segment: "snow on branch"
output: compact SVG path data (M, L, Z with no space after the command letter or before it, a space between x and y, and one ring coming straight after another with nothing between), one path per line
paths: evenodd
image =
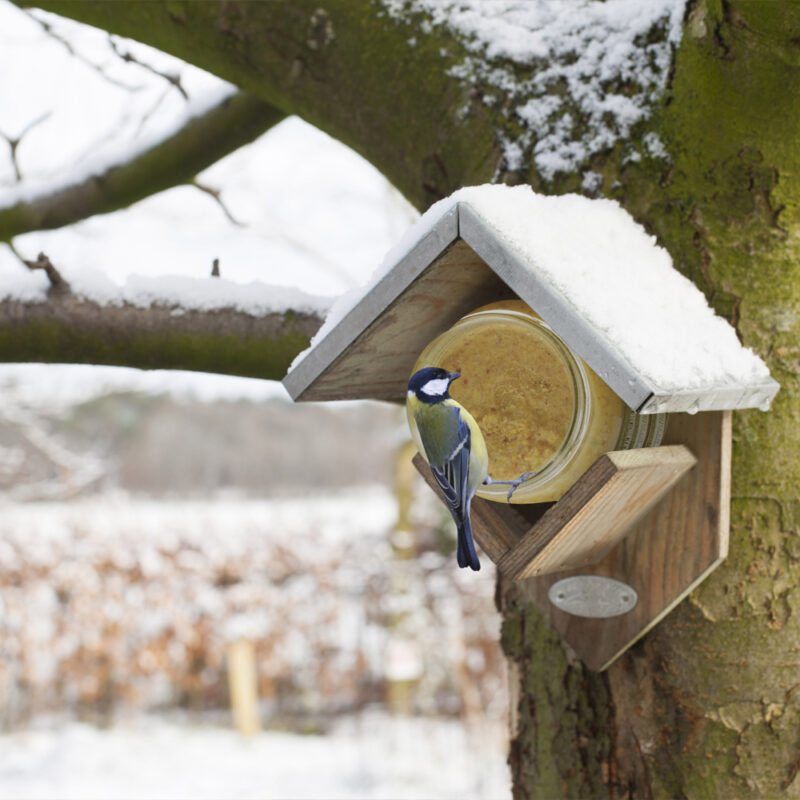
M170 73L159 70L147 63L137 58L128 50L123 51L113 36L109 34L108 39L109 44L113 52L126 63L133 63L151 73L163 79L178 91L182 95L185 100L189 101L189 96L182 84L180 75L175 73Z
M665 88L675 46L680 42L686 0L607 0L603 3L592 0L530 0L524 3L513 0L379 0L390 17L426 33L442 27L466 49L468 55L448 72L468 87L480 91L486 105L498 111L502 121L496 132L505 155L505 169L517 170L532 160L543 179L550 180L557 174L581 169L593 155L611 148L620 140L626 143L628 161L645 157L666 158L666 153L654 133L641 149L632 138L632 128L649 117ZM416 37L410 38L408 46L416 47Z
M114 157L85 167L55 184L32 187L23 183L0 196L0 241L9 241L15 236L32 231L58 228L92 216L117 210L168 188L193 182L197 174L240 147L251 142L286 117L284 113L268 103L242 92L232 94L227 86L223 98L215 97L210 108L207 99L200 107L188 104L186 115L176 130L137 148L124 150Z
M35 262L25 262L31 270L6 279L0 292L0 361L12 362L89 363L152 369L185 369L275 380L283 377L289 364L319 328L330 303L330 299L308 295L296 289L258 283L238 284L216 277L198 279L179 276L133 277L121 288L98 271L73 272L67 282L44 253Z

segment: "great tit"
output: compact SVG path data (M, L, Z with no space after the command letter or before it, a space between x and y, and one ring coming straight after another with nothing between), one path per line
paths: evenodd
M441 490L457 527L457 559L459 566L479 570L480 564L473 542L470 517L470 505L475 492L488 478L488 454L483 436L477 423L470 413L449 395L449 384L461 375L436 367L427 367L415 372L408 384L407 406L417 429L418 435L434 477Z

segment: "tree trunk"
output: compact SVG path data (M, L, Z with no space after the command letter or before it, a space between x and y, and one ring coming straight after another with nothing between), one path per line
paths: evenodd
M798 13L781 3L698 3L690 7L668 94L655 122L674 163L659 175L607 161L597 170L623 183L618 199L669 249L677 267L696 282L718 312L735 326L742 340L765 358L782 388L769 414L751 410L734 414L734 438L731 542L729 559L683 603L604 674L593 674L575 662L514 587L502 585L499 595L504 618L503 644L518 677L517 731L511 754L515 797L746 798L800 795L800 627L796 612L800 598L798 415L798 249L800 144Z
M800 174L800 7L781 2L694 0L687 8L683 36L661 104L635 135L658 133L672 159L629 161L621 145L593 157L587 167L602 176L606 195L615 198L669 250L677 267L703 290L716 310L734 325L743 341L764 357L783 388L768 415L752 410L735 414L731 553L726 563L646 637L604 674L589 673L562 645L514 586L500 585L498 595L503 615L503 644L516 676L515 731L510 758L516 798L750 798L800 795L800 617L794 612L800 600L800 502L797 497L800 406L796 389L800 352L798 301ZM406 42L414 30L380 16L367 2L166 3L49 2L43 6L163 48L229 79L287 113L298 113L366 155L420 208L461 185L495 179L500 150L494 131L504 128L500 113L446 72L460 51L438 28L416 30L417 47L410 51ZM581 190L581 175L569 173L547 183L530 165L512 176L552 193Z

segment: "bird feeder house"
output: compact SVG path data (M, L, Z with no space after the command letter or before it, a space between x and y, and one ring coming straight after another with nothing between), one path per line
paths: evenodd
M779 388L760 359L740 344L731 325L714 314L702 294L673 267L669 256L616 202L575 196L543 197L526 187L484 186L463 189L429 209L390 254L368 287L336 306L310 348L298 358L283 381L293 400L373 399L405 402L407 383L424 350L475 310L500 301L522 301L637 423L663 418L658 446L609 448L579 470L556 499L507 503L476 496L472 505L473 535L506 580L519 581L527 595L590 669L602 670L652 627L724 560L728 550L732 410L755 407L766 410ZM499 352L479 379L497 396L529 366L525 352L512 346ZM417 455L416 466L436 491L425 461Z

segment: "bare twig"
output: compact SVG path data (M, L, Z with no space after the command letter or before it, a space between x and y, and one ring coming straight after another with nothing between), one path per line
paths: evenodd
M221 197L221 190L216 189L200 183L195 179L188 184L212 197L217 203L225 215L232 224L238 227L244 227L244 224L238 221L232 214L226 206Z
M177 74L163 72L144 62L139 60L130 51L122 51L112 35L108 35L108 41L110 46L114 53L125 62L134 64L165 80L181 93L185 100L189 99L188 94L181 83L181 76Z
M155 112L156 112L168 95L170 91L170 87L165 87L148 110L143 113L140 119L133 135L134 139L138 137L147 123Z
M70 55L100 74L105 80L112 84L131 92L138 91L144 87L140 86L134 86L126 83L110 76L101 65L96 64L88 59L76 50L69 41L54 31L51 25L45 21L39 18L30 10L26 9L22 9L28 16L42 28L46 35L62 45Z
M0 131L0 136L8 143L10 150L10 156L15 174L15 178L18 183L22 180L22 176L17 159L16 153L18 147L25 135L35 127L49 118L52 112L47 111L29 123L17 137L11 137Z
M15 257L20 264L25 264L25 260L22 255L16 247L14 247L14 242L10 240L2 243L11 251L11 255Z
M39 253L37 260L35 261L24 260L24 264L31 270L43 269L45 272L51 285L51 292L59 294L66 294L70 292L70 285L63 277L44 253Z
M27 266L24 258L21 254L16 248L12 240L7 241L3 242L9 249L11 252L21 264Z

